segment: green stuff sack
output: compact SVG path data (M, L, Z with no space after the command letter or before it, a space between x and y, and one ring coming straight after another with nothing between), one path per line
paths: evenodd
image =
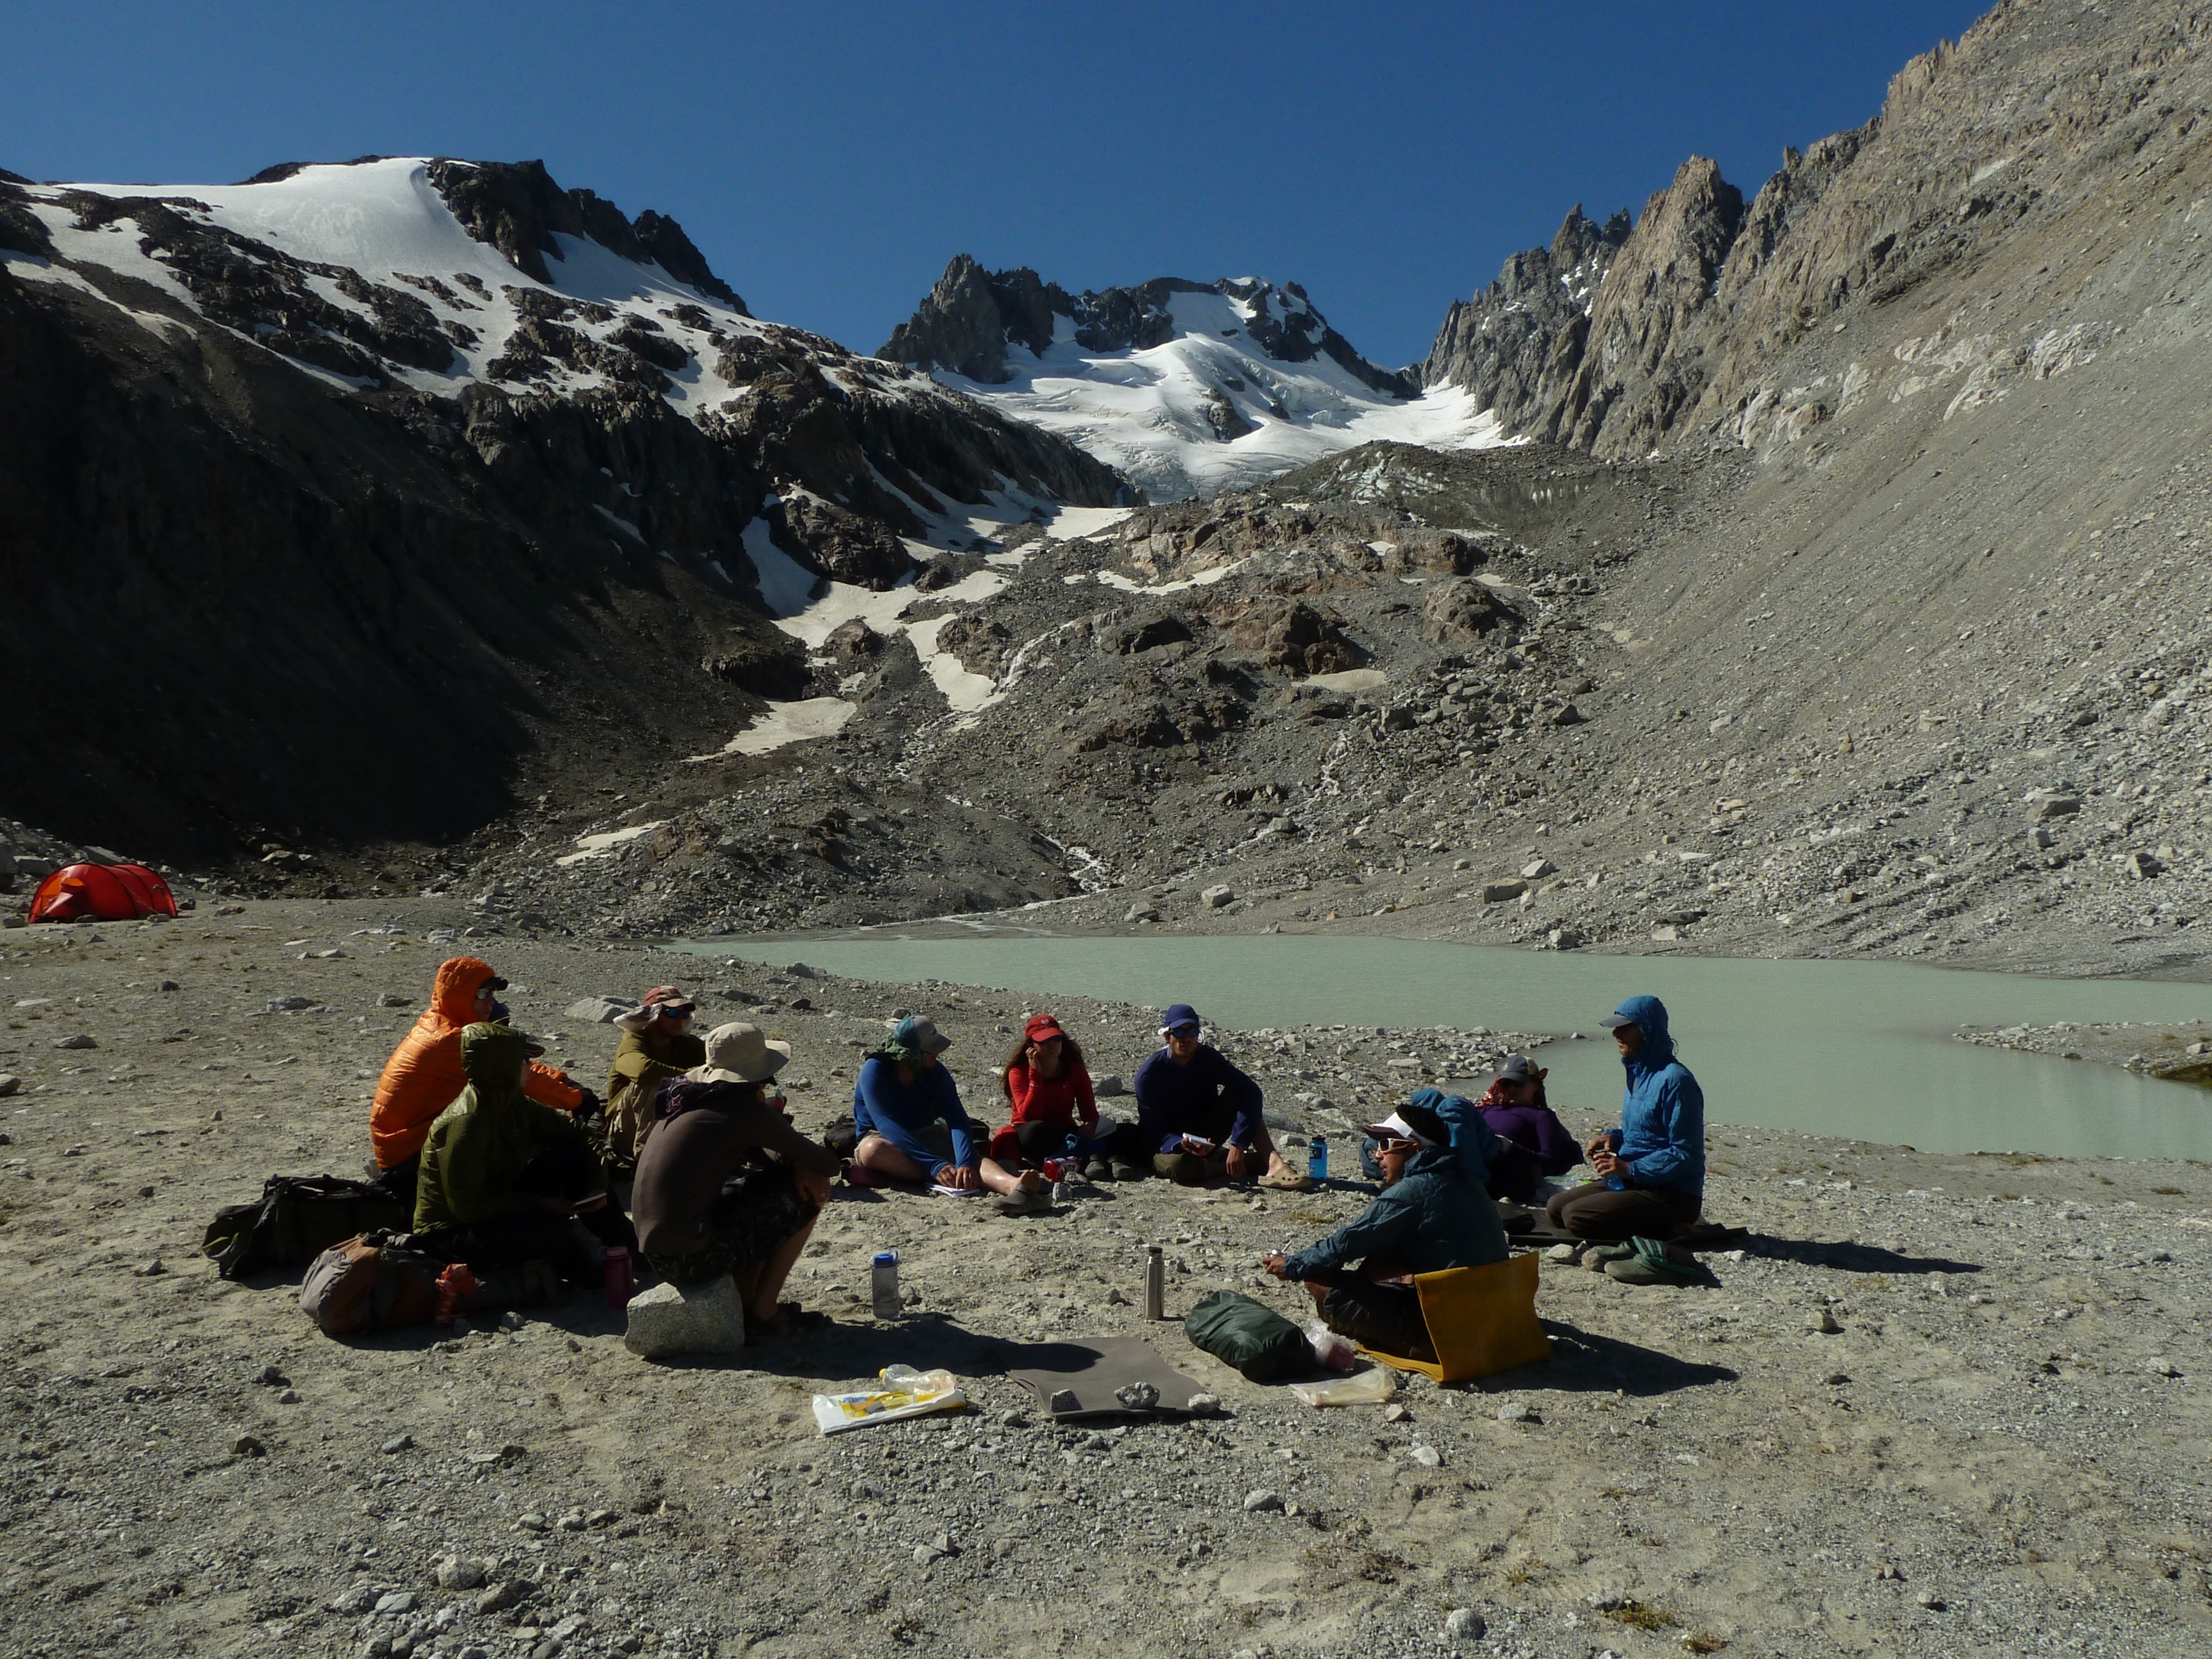
M1184 1332L1194 1345L1237 1370L1247 1380L1261 1384L1308 1374L1316 1367L1312 1348L1297 1326L1246 1296L1224 1289L1206 1295L1194 1306L1184 1320Z

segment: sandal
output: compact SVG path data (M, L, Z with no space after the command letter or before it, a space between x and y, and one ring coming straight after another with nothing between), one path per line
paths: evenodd
M1257 1177L1256 1185L1274 1190L1301 1193L1313 1191L1315 1184L1310 1177L1287 1169L1279 1171L1268 1171Z

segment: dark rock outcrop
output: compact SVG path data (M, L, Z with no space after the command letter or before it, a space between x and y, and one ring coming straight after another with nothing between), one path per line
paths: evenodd
M672 276L747 315L744 303L713 271L675 220L649 210L631 222L615 205L586 189L562 190L538 160L513 163L475 162L439 157L429 164L430 182L471 235L495 247L517 268L544 284L556 280L544 260L561 257L555 233L592 239L623 258L641 263L658 262Z

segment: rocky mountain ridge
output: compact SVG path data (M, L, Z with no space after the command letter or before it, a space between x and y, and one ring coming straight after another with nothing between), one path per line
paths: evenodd
M1576 210L1551 248L1515 256L1490 290L1453 306L1419 375L1424 385L1465 386L1517 432L1623 459L1700 434L1759 446L1799 438L1835 414L1838 399L1791 392L1828 365L1825 336L1885 313L1939 280L1963 279L2024 243L2047 238L2086 250L2106 238L2114 178L2146 181L2188 170L2212 111L2204 52L2212 22L2191 9L2138 3L2090 11L2026 2L1997 5L1961 37L1911 60L1893 80L1881 111L1863 126L1793 149L1748 204L1708 159L1691 157L1623 236L1595 233ZM1977 330L2011 322L2020 334L2070 283L2058 278L1980 299ZM1998 328L1974 363L1988 388L2027 368L2035 334L2011 345Z
M320 839L441 839L488 820L533 786L720 741L806 677L800 645L776 627L757 567L765 559L786 605L828 580L875 589L910 579L979 512L1018 518L1034 502L1114 501L1123 481L1062 441L817 336L750 318L672 220L557 188L539 165L374 159L340 167L279 167L243 185L173 190L0 182L0 491L11 505L0 542L0 687L13 709L1 772L10 813L63 832L202 856Z

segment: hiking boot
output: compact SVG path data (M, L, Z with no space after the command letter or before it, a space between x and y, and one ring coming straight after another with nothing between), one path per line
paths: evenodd
M1117 1157L1111 1161L1109 1173L1110 1178L1117 1182L1133 1182L1144 1180L1146 1172L1139 1164Z
M1114 1168L1107 1159L1101 1158L1093 1158L1082 1171L1085 1178L1092 1182L1111 1182L1119 1178Z

